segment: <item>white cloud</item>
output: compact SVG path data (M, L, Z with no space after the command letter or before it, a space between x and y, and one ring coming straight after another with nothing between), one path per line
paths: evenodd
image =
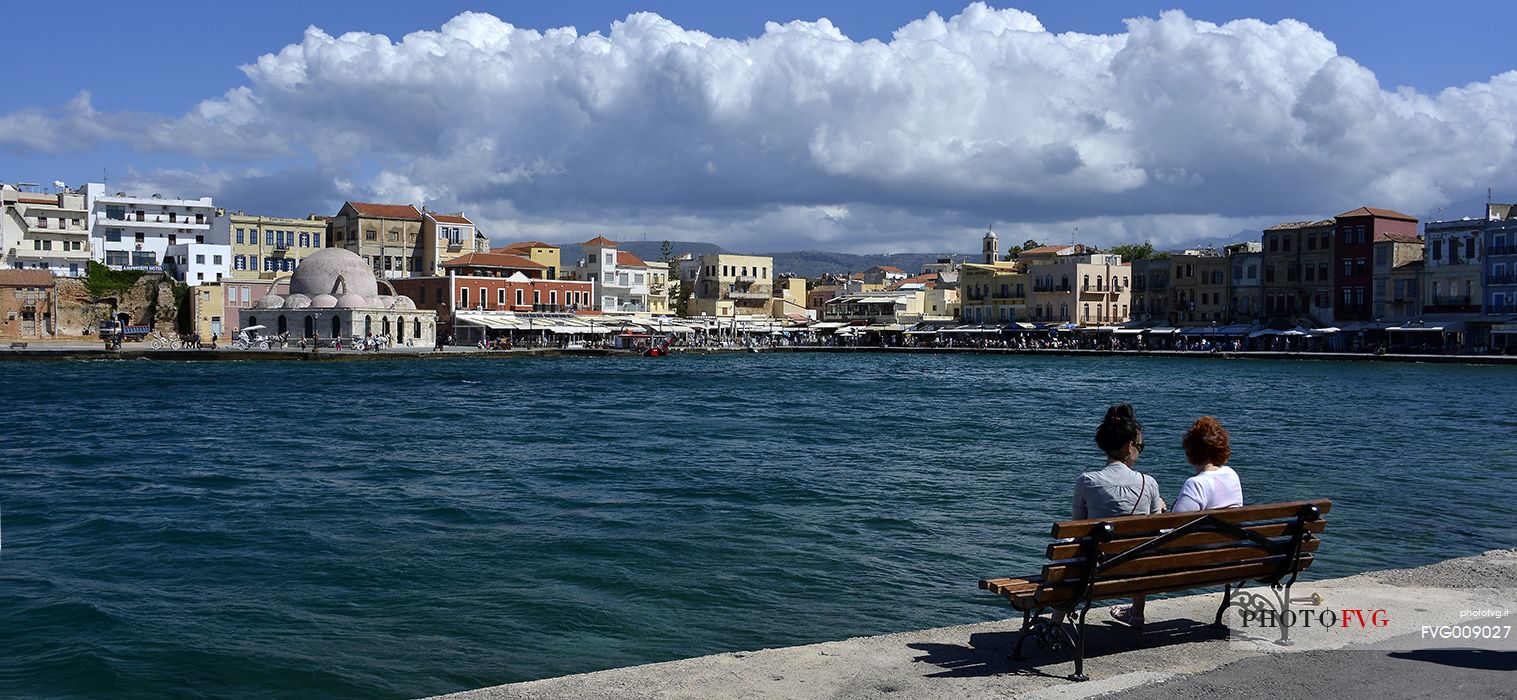
M301 40L243 67L248 82L177 117L95 110L86 94L57 109L32 108L0 116L0 146L52 153L105 142L220 161L227 169L294 154L330 200L347 195L338 182L362 194L493 214L498 229L566 239L574 232L662 227L747 248L770 248L778 241L854 250L945 246L970 250L988 221L1016 230L1050 232L1082 220L1081 238L1108 244L1158 225L1189 231L1204 222L1218 235L1303 212L1320 217L1367 203L1418 212L1489 186L1517 186L1517 72L1431 94L1381 88L1375 76L1303 22L1239 20L1216 26L1175 12L1128 21L1124 35L1051 34L1030 13L975 4L948 20L933 14L898 29L889 41L854 41L828 21L769 23L758 37L739 41L688 30L654 14L633 14L604 32L519 29L489 14L463 13L436 31L415 32L397 41L361 32L332 36L313 26Z

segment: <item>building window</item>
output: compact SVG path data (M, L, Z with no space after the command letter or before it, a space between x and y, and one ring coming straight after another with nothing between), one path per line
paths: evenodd
M487 288L483 287L478 287L478 293L479 303L482 309L484 308L488 300Z
M497 289L497 305L502 307L506 306L506 289L502 287Z
M469 293L467 287L460 287L459 292L460 292L459 303L460 307L468 308L469 302Z
M322 247L322 243L321 238L322 234L318 232L316 233L311 233L312 247Z
M256 256L249 256L248 261L249 259L248 269L254 270L258 269L259 262L259 258L255 255Z
M525 305L524 290L518 287L515 291L515 305L520 306Z

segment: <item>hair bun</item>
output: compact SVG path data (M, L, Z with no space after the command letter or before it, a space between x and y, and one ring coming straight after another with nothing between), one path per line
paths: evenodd
M1123 403L1110 406L1105 417L1105 421L1130 421L1134 420L1134 414L1133 407L1127 403Z

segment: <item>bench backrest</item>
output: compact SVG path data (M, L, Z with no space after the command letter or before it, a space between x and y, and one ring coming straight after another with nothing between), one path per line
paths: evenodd
M1276 579L1309 567L1327 521L1321 517L1332 509L1332 501L1323 499L1190 512L1067 521L1053 525L1052 536L1064 540L1047 546L1048 564L1042 568L1043 583L1036 599L1041 603L1055 603L1082 596L1088 585L1093 599L1124 595L1167 592L1256 579Z

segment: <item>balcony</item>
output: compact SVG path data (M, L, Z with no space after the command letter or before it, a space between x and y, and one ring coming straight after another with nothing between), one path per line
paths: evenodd
M122 227L180 229L209 229L209 222L203 219L198 222L193 219L181 216L171 217L167 214L147 214L139 216L129 212L124 219L114 219L103 213L95 214L94 220L100 225Z
M766 300L772 297L768 292L734 291L727 293L725 296L730 299L739 300Z
M1507 274L1508 275L1492 276L1487 278L1485 283L1488 285L1506 285L1517 284L1517 275Z
M1509 245L1505 246L1492 246L1487 248L1485 252L1487 256L1504 256L1517 255L1517 245Z

